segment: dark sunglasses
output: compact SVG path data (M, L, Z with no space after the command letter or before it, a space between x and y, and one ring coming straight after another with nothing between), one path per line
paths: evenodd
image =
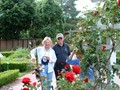
M62 40L62 37L59 37L58 40Z

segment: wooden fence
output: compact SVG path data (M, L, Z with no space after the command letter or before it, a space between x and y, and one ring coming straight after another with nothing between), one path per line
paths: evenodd
M37 45L36 44L36 40L34 39L20 39L18 40L0 40L0 51L7 51L14 50L21 47L23 48L27 48L33 46Z

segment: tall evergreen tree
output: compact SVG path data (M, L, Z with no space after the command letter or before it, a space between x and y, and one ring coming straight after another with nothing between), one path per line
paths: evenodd
M33 22L35 18L34 19L35 15L35 9L36 3L35 5L35 0L1 0L0 5L0 37L3 39L19 39L20 37L20 33L21 31L25 31L31 27L31 25Z
M77 25L76 25L78 21L77 15L79 14L79 10L78 12L75 6L76 6L75 2L78 0L56 0L57 3L59 3L63 10L64 16L64 29L65 31L69 30L73 30L77 28Z
M38 10L40 14L41 24L40 22L41 26L38 31L40 37L43 38L46 36L49 36L54 38L58 32L63 32L63 23L62 25L63 21L63 13L61 7L52 0L42 0L40 1L39 10Z

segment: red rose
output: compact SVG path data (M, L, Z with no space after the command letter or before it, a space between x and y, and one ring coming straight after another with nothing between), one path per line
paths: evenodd
M95 11L93 14L95 15L93 16L97 16L98 12L99 11Z
M118 6L120 6L120 0L118 0Z
M103 51L106 50L106 46L102 46L102 49Z
M36 86L38 84L35 82L33 82L33 86Z
M71 65L67 64L65 66L66 69L70 68L70 66Z
M27 84L29 84L31 82L30 79L31 78L26 77L22 79L22 83Z
M29 88L24 88L21 90L29 90Z
M82 70L81 69L78 65L74 65L73 64L72 69L75 74L80 74Z
M73 72L66 72L65 77L69 82L73 82L75 79Z
M88 82L88 78L84 78L84 82L88 83L86 82Z
M61 90L61 88L58 88L58 90Z

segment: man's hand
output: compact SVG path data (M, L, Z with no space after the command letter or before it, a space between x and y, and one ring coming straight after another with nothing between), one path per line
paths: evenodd
M75 55L78 50L76 47L73 51L73 55L74 53Z

